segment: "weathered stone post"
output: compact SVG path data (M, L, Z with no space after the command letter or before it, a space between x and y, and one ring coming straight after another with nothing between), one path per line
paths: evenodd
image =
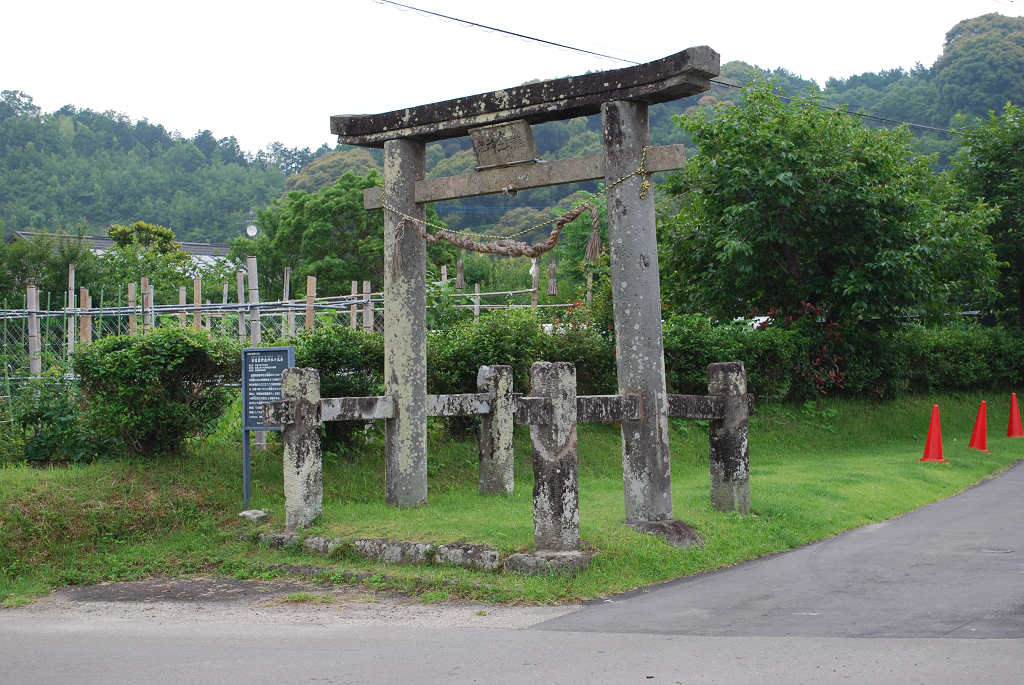
M479 441L479 494L484 495L511 494L514 486L513 428L514 424L513 371L511 365L481 366L478 375L478 393L493 393L491 404L491 413L481 417Z
M708 395L721 396L724 401L724 419L710 420L710 495L712 506L719 511L735 511L742 514L750 512L748 429L749 411L746 374L743 362L711 363L708 368Z
M317 369L299 368L288 368L282 374L282 404L287 402L290 406L291 422L281 421L284 453L285 530L306 527L322 513L322 467L319 375Z
M673 519L667 413L667 397L663 349L661 304L653 188L641 196L644 177L636 175L610 188L607 194L608 221L617 359L618 395L639 394L641 398L640 419L621 421L625 509L626 522L646 522ZM636 171L649 140L648 106L644 103L629 101L613 101L602 104L602 118L607 186Z
M397 229L403 217L385 209L384 291L385 347L385 393L394 399L394 417L385 420L385 453L386 503L400 507L418 506L427 503L427 464L426 319L426 247L415 226L405 225L402 230ZM384 176L386 202L399 211L421 221L425 220L425 205L416 203L414 197L415 182L425 177L425 142L417 140L399 139L385 142Z
M534 475L533 506L535 549L539 552L559 552L578 551L580 545L578 491L576 375L574 364L566 362L535 362L531 369L532 396L548 398L551 406L550 423L530 426Z

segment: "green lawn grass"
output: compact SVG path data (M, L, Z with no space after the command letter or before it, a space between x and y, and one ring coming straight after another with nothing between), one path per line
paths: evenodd
M147 463L112 461L52 470L12 464L0 469L0 599L7 605L20 603L53 587L166 574L204 573L242 578L276 576L275 564L306 564L326 567L337 580L345 569L379 574L365 583L410 592L429 602L456 595L491 601L544 603L572 601L619 592L785 550L865 524L887 519L958 492L1024 457L1024 441L1004 438L1010 398L990 395L903 399L885 403L827 400L802 406L765 405L752 418L750 427L752 516L716 513L708 502L707 425L692 421L671 422L674 516L691 524L705 540L704 545L681 551L624 526L619 431L612 425L581 425L579 443L581 533L599 553L587 570L573 577L528 577L431 566L384 566L342 552L330 559L296 550L271 551L237 537L279 529L284 519L279 447L254 455L252 507L270 511L270 521L259 525L240 520L240 449L234 444L206 444L185 457ZM474 439L454 440L437 430L430 437L430 504L424 508L397 510L384 505L380 440L357 453L329 458L325 468L325 514L307 534L347 538L385 537L390 539L486 544L506 553L532 550L531 475L528 432L521 426L516 435L516 489L510 496L481 498L476 491L476 448ZM920 463L931 407L936 402L941 405L946 464ZM989 399L989 454L965 449L980 399Z

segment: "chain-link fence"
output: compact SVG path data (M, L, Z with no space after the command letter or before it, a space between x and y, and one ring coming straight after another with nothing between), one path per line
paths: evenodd
M178 305L79 308L74 310L16 309L5 308L0 315L0 360L7 378L20 378L30 373L34 337L38 339L38 355L40 371L58 365L73 354L75 347L104 337L144 332L153 328L184 327L198 328L219 336L230 337L247 346L267 345L295 335L309 327L306 320L311 318L313 327L328 325L345 325L366 330L383 331L383 299L379 293L368 296L322 298L311 302L273 302L250 305L232 304Z

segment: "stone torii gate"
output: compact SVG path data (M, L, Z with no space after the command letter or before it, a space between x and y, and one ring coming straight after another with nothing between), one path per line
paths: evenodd
M425 222L425 203L591 180L606 180L619 395L639 398L639 418L621 421L626 522L670 521L673 516L668 430L669 405L664 366L654 193L645 191L646 175L635 173L640 167L647 174L678 169L684 165L683 145L650 147L648 105L684 98L710 89L710 79L720 74L720 55L703 45L639 66L548 81L375 115L331 116L331 130L342 144L384 148L384 196L391 211L385 211L385 274L384 278L385 394L393 397L393 411L385 426L386 502L396 507L418 506L427 502L426 251L424 239L414 230L398 230L405 217ZM601 113L604 154L547 162L539 161L529 125ZM467 135L471 136L479 165L475 173L425 180L425 144ZM371 210L384 206L380 189L367 189L363 205Z

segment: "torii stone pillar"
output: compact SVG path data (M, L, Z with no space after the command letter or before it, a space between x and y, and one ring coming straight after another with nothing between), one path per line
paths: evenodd
M385 210L384 280L385 393L394 399L394 417L385 420L385 499L387 504L399 507L417 506L427 503L427 430L426 349L426 245L415 227L397 228L403 217ZM414 202L415 183L425 178L425 144L422 140L396 139L385 142L384 174L386 198L390 206L421 221L425 220L425 204ZM401 260L396 269L395 254L397 245L401 245Z
M668 102L709 90L712 78L720 74L720 55L708 46L696 46L646 64L536 83L378 114L331 116L331 130L343 144L385 148L385 182L388 204L422 221L425 203L495 194L604 178L608 184L636 171L648 140L648 105ZM655 522L672 518L662 333L653 194L639 198L642 179L635 175L609 191L608 198L620 392L641 397L641 419L622 422L626 519L630 522ZM386 220L385 287L386 392L395 398L395 417L387 423L387 502L403 507L426 502L424 305L425 249L416 231L409 229L402 240L404 266L391 278L397 218L389 212ZM605 153L539 163L530 125L600 113L604 120ZM478 164L474 173L424 180L424 143L466 136L472 137ZM644 167L649 173L681 169L686 155L682 144L649 148ZM364 190L364 209L381 208L379 188Z
M641 198L643 177L635 175L611 188L607 194L607 208L616 346L618 389L619 395L640 394L640 419L621 421L625 509L626 522L666 521L673 518L667 412L667 396L662 336L661 305L653 187ZM602 117L605 161L605 178L607 186L637 170L645 147L649 145L648 104L631 101L613 101L602 104Z

